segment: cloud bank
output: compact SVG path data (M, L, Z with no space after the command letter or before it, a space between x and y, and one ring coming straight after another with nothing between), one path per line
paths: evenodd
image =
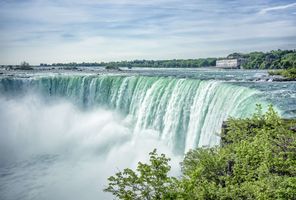
M296 38L295 1L285 0L280 2L272 0L263 0L259 2L254 0L246 1L238 1L230 0L226 1L216 0L211 1L201 0L144 0L140 1L132 0L102 0L98 1L92 0L81 1L75 0L56 0L52 1L46 0L0 0L0 64L15 64L25 60L33 64L59 62L94 62L118 60L147 59L196 58L198 57L221 56L237 51L244 52L256 50L289 49L296 47Z
M296 3L292 3L290 4L284 5L272 7L262 9L259 13L262 14L266 14L267 12L274 11L282 10L294 7L296 6Z

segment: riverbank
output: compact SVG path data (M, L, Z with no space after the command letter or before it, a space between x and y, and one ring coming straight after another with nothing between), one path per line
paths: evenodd
M296 81L296 67L292 67L294 68L291 68L283 70L276 70L270 71L268 72L270 76L278 77L278 80L281 81Z

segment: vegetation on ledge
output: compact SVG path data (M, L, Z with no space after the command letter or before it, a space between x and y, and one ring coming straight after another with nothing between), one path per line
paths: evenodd
M113 66L107 65L105 68L105 69L110 70L120 70L118 66Z
M268 71L270 72L268 72L270 76L271 74L272 76L277 75L283 76L284 78L292 80L296 80L296 67L292 67L294 68L290 68L286 70Z
M288 122L281 119L274 110L270 107L267 113L263 114L259 105L258 110L251 118L245 119L229 119L222 136L224 144L219 147L205 148L198 148L187 153L181 165L182 169L182 176L178 179L167 175L170 169L169 160L165 155L158 155L155 149L150 155L150 164L139 163L136 171L129 169L117 173L109 178L109 183L105 191L110 192L118 199L203 199L211 200L224 199L282 199L289 200L296 199L296 133L288 127L295 122Z

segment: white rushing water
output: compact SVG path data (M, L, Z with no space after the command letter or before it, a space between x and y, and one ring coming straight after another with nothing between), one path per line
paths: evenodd
M155 148L172 158L172 174L177 175L179 171L179 164L185 152L192 148L219 145L219 133L223 120L230 116L239 117L249 116L254 110L256 103L264 103L257 97L258 91L217 81L204 81L189 79L133 76L129 77L113 76L48 76L25 79L1 79L0 84L0 90L2 94L0 98L0 162L0 199L110 199L109 195L102 192L108 176L112 175L120 169L128 167L134 168L138 162L147 160L149 152Z
M1 129L0 140L0 199L92 199L109 199L110 195L103 193L102 189L107 183L107 178L119 170L128 167L135 167L138 161L145 161L148 157L148 153L155 148L173 158L174 174L178 173L178 165L180 158L172 154L169 148L157 138L152 131L147 131L143 134L134 137L131 125L123 117L114 112L100 109L94 109L90 111L83 111L66 101L56 101L50 105L36 96L27 96L21 99L13 100L0 99L0 125Z

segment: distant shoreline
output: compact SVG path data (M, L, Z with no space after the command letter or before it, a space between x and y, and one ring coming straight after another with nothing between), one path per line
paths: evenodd
M211 73L227 73L226 77L229 72L229 77L233 77L233 73L238 73L242 74L250 72L257 72L260 76L247 79L244 81L259 82L279 82L296 81L295 79L288 79L278 75L268 75L269 70L255 69L248 70L242 69L222 69L214 67L192 68L137 68L129 69L125 67L121 68L120 70L106 69L103 67L76 67L75 69L59 67L34 67L30 70L19 70L21 69L10 70L0 69L0 78L6 77L17 78L30 78L36 74L42 76L47 74L58 75L75 75L82 76L86 75L95 76L105 75L116 76L151 76L152 72L155 76L160 76L167 77L167 74L173 72L175 75L171 77L182 78L190 78L197 79L194 77L196 74ZM216 79L214 75L213 78L207 79L199 79L202 80L209 80ZM182 74L188 74L185 76L179 76L180 72Z
M19 65L0 65L4 68L10 68L33 67L68 67L72 68L79 67L104 67L110 69L117 69L122 67L133 68L137 67L148 68L193 68L210 67L217 66L217 61L226 60L237 60L243 62L238 62L238 66L235 68L252 69L287 69L292 67L296 67L296 50L282 50L274 50L267 52L261 52L239 53L232 53L225 57L214 57L191 59L181 59L159 60L137 60L127 61L105 62L86 62L78 63L74 62L64 63L55 63L49 64L45 63L41 63L38 65L30 65L28 62L24 61Z

